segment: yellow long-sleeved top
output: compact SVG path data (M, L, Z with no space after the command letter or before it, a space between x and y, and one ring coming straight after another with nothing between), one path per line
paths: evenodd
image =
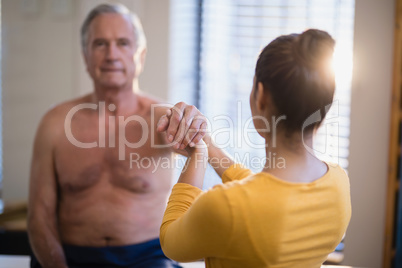
M160 230L160 240L163 251L169 258L182 262L192 261L205 258L206 268L219 267L241 268L264 267L300 267L304 268L319 267L340 242L347 228L351 216L350 189L348 177L342 168L334 164L328 164L328 172L322 177L310 183L292 183L281 180L268 173L253 174L250 170L234 165L224 172L222 179L224 183L204 193L199 188L183 183L176 184L172 191Z

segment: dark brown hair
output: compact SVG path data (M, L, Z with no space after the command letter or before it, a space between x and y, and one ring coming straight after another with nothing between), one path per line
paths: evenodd
M326 32L314 29L310 29L300 34L293 34L281 36L277 38L266 46L262 51L258 59L255 72L256 78L256 85L259 81L264 85L264 90L268 90L274 103L273 111L275 116L285 115L286 119L281 124L288 133L300 132L306 119L317 111L321 111L321 118L308 126L304 129L309 131L319 126L323 120L327 111L325 107L332 103L335 87L335 81L334 74L330 66L330 61L332 58L335 42L333 38Z

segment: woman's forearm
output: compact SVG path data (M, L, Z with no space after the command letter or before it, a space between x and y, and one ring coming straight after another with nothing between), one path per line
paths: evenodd
M208 150L208 160L209 164L213 167L217 174L218 174L221 178L226 169L228 169L231 165L235 164L235 162L231 156L222 149L217 146L212 139L208 134L206 134L203 139L206 144L207 144Z
M202 189L203 182L205 174L206 167L208 162L208 152L207 148L203 148L199 149L193 149L190 153L182 172L179 178L178 183L186 183Z

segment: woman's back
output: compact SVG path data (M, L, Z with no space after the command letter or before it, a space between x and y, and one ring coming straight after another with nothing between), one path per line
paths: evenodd
M334 250L341 240L346 230L351 214L349 187L349 179L343 170L337 165L330 164L328 172L322 177L312 183L290 183L279 179L267 173L260 173L252 175L240 181L247 174L246 170L233 167L226 171L222 179L235 181L218 187L222 189L220 194L224 195L233 216L233 237L228 245L230 252L236 260L231 267L236 267L235 263L241 264L240 259L251 260L249 254L255 254L254 258L261 260L263 267L319 267L325 260L328 254ZM227 255L226 260L231 259ZM246 267L257 267L255 266L242 266Z

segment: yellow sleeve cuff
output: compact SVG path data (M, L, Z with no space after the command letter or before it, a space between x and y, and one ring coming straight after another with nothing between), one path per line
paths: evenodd
M232 165L223 173L222 178L223 183L230 182L228 181L240 180L245 178L253 174L253 172L242 165L237 163Z
M185 202L190 202L190 205L203 191L197 187L191 185L186 183L178 183L176 184L175 184L172 190L169 200L169 202L174 200L175 201L179 200Z

